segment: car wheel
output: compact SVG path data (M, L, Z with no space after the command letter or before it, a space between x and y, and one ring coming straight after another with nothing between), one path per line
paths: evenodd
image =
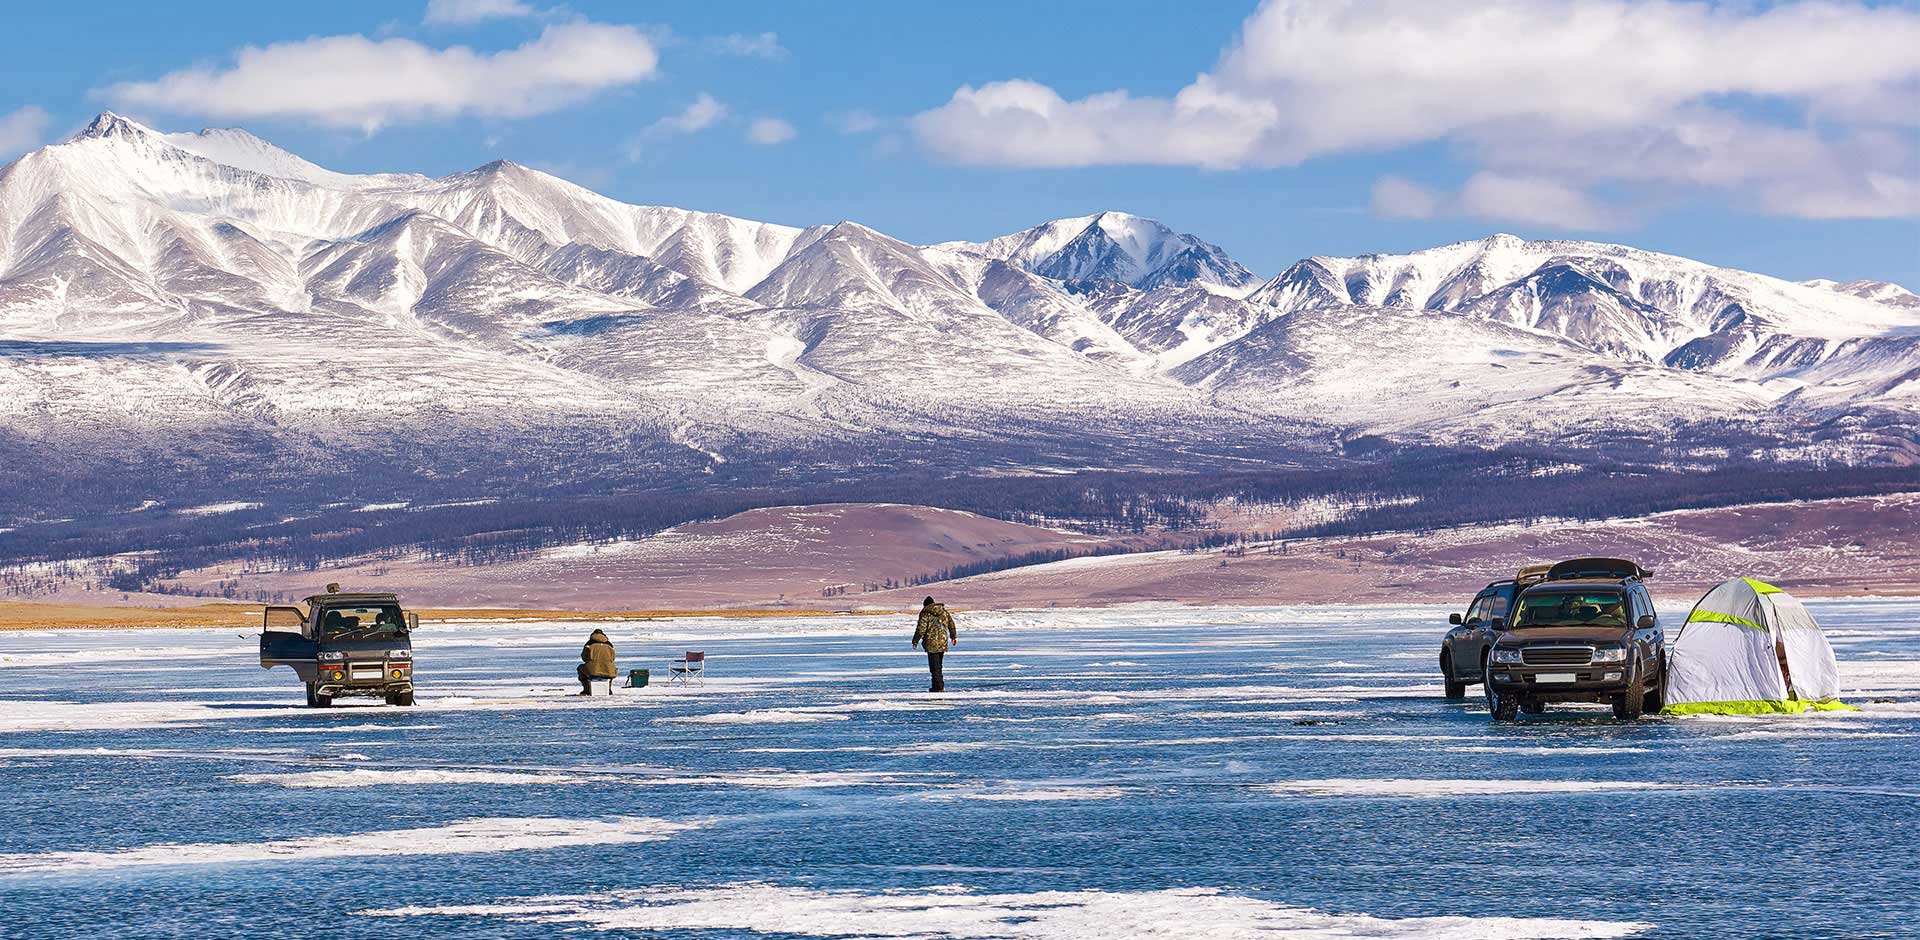
M1652 689L1647 690L1643 699L1645 712L1657 714L1664 708L1665 678L1664 673Z
M1449 699L1462 699L1466 693L1466 682L1456 680L1450 654L1443 654L1441 660L1441 667L1445 684L1445 697Z
M1643 714L1646 696L1641 680L1636 672L1625 693L1615 697L1612 702L1614 717L1619 720L1629 721L1638 719Z
M412 691L390 693L386 695L386 704L394 706L412 706L414 703L414 696Z
M1520 706L1518 697L1510 693L1497 695L1496 700L1491 712L1493 720L1503 722L1516 721Z
M306 698L308 707L330 707L333 697L319 694L317 684L308 683L306 687Z
M1496 693L1492 682L1490 663L1483 658L1482 672L1483 682L1483 690L1488 706L1489 715L1496 721L1511 721L1516 719L1519 708L1519 697L1513 693Z

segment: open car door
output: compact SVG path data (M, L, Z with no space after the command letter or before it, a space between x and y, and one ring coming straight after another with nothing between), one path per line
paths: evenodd
M279 664L312 663L316 660L317 642L306 634L307 613L300 608L288 606L267 606L263 613L263 627L260 637L260 664L265 669Z

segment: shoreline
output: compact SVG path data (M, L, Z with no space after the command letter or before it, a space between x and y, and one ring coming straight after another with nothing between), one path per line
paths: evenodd
M0 601L0 633L69 630L258 628L262 604L221 603L176 607L46 604ZM817 608L772 609L763 607L680 609L577 610L552 608L444 608L415 608L425 623L600 622L670 621L696 619L754 619L885 616L906 616L915 612L904 608L827 609ZM1014 604L981 606L948 605L958 613L1009 613L1018 611L1305 607L1386 608L1463 606L1467 598L1418 597L1392 601L1369 597L1348 602L1270 598L1204 600L1182 599L1142 599L1105 603ZM1893 602L1920 599L1920 589L1911 593L1827 594L1816 587L1792 590L1795 596L1814 601Z

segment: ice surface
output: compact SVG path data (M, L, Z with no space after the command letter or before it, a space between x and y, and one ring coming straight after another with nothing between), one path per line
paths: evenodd
M1920 820L1920 602L1814 602L1834 637L1853 714L1616 722L1604 706L1568 706L1494 725L1477 696L1449 701L1428 673L1449 609L1375 606L961 612L962 644L947 658L949 693L925 694L925 659L907 647L908 618L864 616L583 623L522 619L425 625L416 637L419 705L394 709L361 699L310 710L288 670L260 670L254 640L217 630L0 633L0 794L11 822L0 866L0 922L25 936L103 935L146 940L233 916L232 898L245 895L248 935L304 936L321 910L338 936L549 936L580 930L784 937L1352 937L1738 936L1742 912L1764 907L1782 937L1902 936L1918 917L1909 833ZM706 686L660 685L583 699L571 674L583 636L597 626L613 635L622 668L655 668L688 648L705 649L714 668ZM1742 865L1751 845L1772 846L1766 866Z

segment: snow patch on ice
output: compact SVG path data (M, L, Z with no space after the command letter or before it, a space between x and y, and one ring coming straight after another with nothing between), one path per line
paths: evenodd
M229 775L227 779L238 783L275 785L296 788L348 788L374 786L478 785L558 786L596 784L618 784L634 786L731 786L753 788L788 789L919 785L929 778L945 778L951 774L919 774L849 771L794 771L775 769L760 769L728 773L674 775L651 769L630 773L555 771L510 771L487 769L416 768L387 770L368 769L307 771L294 773L254 773Z
M439 826L384 830L372 833L332 834L247 843L160 844L119 850L0 854L0 876L145 867L296 861L347 857L469 854L548 849L569 846L624 844L658 841L705 824L700 822L679 822L647 817L619 817L611 819L570 819L547 817L494 817L462 820Z
M1060 787L1040 787L965 793L964 799L1000 802L1049 802L1117 799L1126 796L1129 791L1125 787L1109 786L1064 786Z
M756 709L743 712L725 712L660 718L659 722L697 724L791 724L846 720L848 716L843 713L796 709L776 709Z
M1316 940L1363 940L1418 937L1427 940L1531 940L1628 937L1651 929L1651 924L1589 920L1444 916L1389 919L1357 914L1332 914L1204 888L1130 892L1088 890L979 894L961 885L879 893L825 890L766 884L733 884L708 887L665 887L588 896L533 897L485 904L408 907L358 912L377 917L486 917L527 924L576 925L607 931L738 931L756 935L965 940L1075 940L1092 937L1194 936L1234 940L1309 938Z
M1255 789L1280 795L1299 796L1411 797L1415 798L1544 793L1575 793L1632 790L1684 790L1692 787L1654 782L1629 781L1418 779L1382 778L1378 779L1338 779L1304 780L1261 785Z

